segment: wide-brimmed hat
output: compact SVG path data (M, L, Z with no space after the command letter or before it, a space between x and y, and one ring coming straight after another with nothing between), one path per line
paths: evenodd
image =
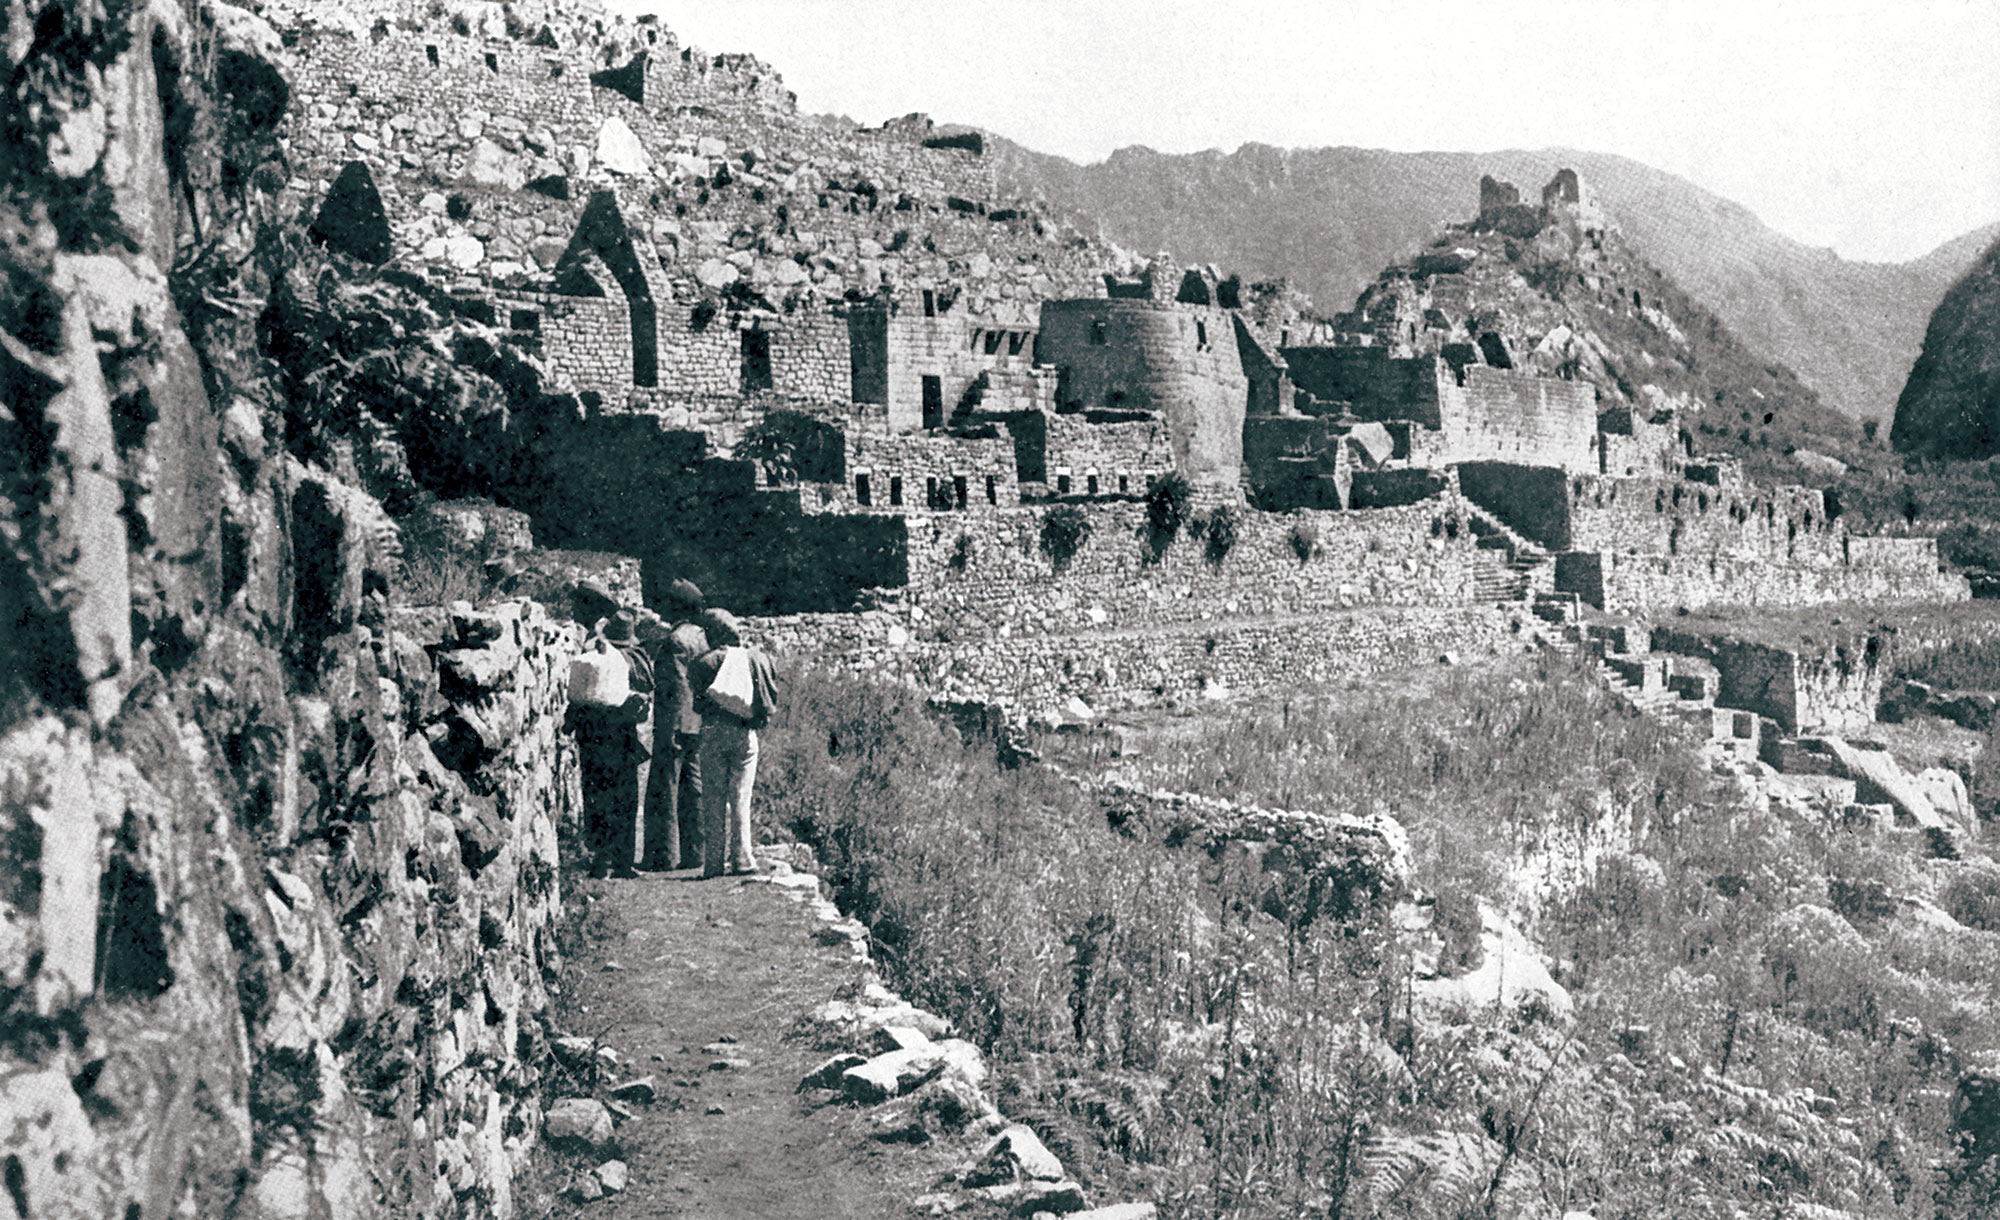
M726 609L711 608L702 612L697 621L712 648L741 643L743 630L740 620Z
M635 640L638 617L632 610L622 609L612 615L600 620L596 626L596 633L613 642L629 642Z

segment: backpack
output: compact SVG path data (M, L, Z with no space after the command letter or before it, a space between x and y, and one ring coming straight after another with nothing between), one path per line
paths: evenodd
M621 707L630 696L630 664L622 653L601 637L595 640L596 651L586 651L573 660L570 671L570 699L573 704L596 707Z
M707 692L708 699L725 712L742 719L749 719L755 704L755 685L749 651L741 646L726 646L721 662Z

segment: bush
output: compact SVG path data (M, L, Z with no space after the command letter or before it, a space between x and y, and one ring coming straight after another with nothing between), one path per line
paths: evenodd
M1320 553L1320 534L1316 524L1310 521L1301 520L1292 525L1287 535L1287 541L1293 552L1301 563L1308 562Z
M1049 510L1045 515L1041 525L1039 543L1040 550L1049 557L1054 567L1059 570L1064 569L1090 537L1091 523L1086 513L1079 507L1066 505Z
M1238 537L1239 519L1237 511L1228 505L1220 505L1210 512L1207 523L1205 555L1211 565L1219 566L1234 547Z
M1191 514L1192 490L1185 477L1177 473L1170 473L1156 482L1146 495L1147 522L1150 530L1156 535L1170 540L1188 520Z
M746 430L735 448L736 458L758 462L769 483L780 484L803 478L815 481L834 481L844 477L839 468L844 460L837 431L802 411L773 410Z

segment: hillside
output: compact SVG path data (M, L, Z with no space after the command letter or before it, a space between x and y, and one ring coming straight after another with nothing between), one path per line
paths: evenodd
M1931 317L1921 353L1897 404L1891 436L1897 450L1943 458L1986 458L2000 450L2000 242L1995 242L1947 293Z
M1327 313L1345 307L1382 265L1408 254L1444 223L1471 213L1480 175L1537 183L1565 164L1596 184L1605 210L1639 250L1729 326L1752 349L1788 364L1831 406L1854 419L1887 419L1917 350L1928 311L2000 227L1966 235L1903 265L1854 263L1783 237L1742 207L1674 176L1619 156L1567 150L1411 154L1354 148L1284 149L1258 144L1178 156L1130 147L1088 167L989 138L1003 190L1046 199L1063 214L1095 220L1107 237L1142 250L1167 248L1181 258L1213 262L1257 279L1288 275Z

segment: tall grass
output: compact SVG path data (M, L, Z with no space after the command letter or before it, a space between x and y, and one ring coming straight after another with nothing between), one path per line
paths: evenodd
M1409 689L1309 692L1194 734L1147 771L1150 782L1297 808L1388 808L1414 828L1425 884L1493 895L1523 827L1633 810L1634 836L1580 887L1544 902L1539 934L1577 1004L1574 1024L1496 1012L1450 1017L1411 1004L1414 940L1379 909L1347 921L1277 919L1299 896L1284 878L1154 840L1141 825L1113 830L1093 802L1042 769L1003 770L983 743L963 741L900 688L799 671L765 744L762 815L817 846L842 903L870 926L884 970L904 994L949 1016L993 1055L1004 1108L1029 1122L1101 1198L1152 1197L1169 1217L1390 1217L1798 1215L1973 1217L1996 1201L1975 1175L1937 1176L1953 1160L1951 1096L1960 1066L1999 1044L1993 1012L2000 937L1930 934L1869 897L1921 886L1929 870L1901 841L1865 839L1777 816L1706 774L1685 736L1618 711L1564 661L1507 672L1431 675ZM1950 895L1955 908L1985 919L1985 875Z

